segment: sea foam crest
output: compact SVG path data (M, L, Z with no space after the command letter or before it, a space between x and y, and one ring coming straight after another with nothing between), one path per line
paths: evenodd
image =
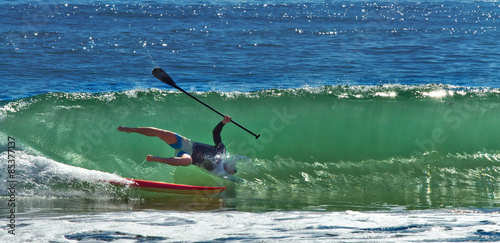
M411 85L393 84L386 84L377 86L369 85L358 85L354 86L346 85L338 85L315 87L306 86L298 88L284 89L268 89L244 92L238 91L188 91L193 95L199 97L221 97L225 100L232 100L241 98L254 99L290 97L288 98L301 97L330 96L340 99L370 99L374 98L403 99L435 98L464 97L495 98L500 97L500 89L496 88L480 87L468 87L440 84ZM183 96L182 92L177 90L166 90L151 88L149 89L135 89L123 91L116 91L96 93L68 93L58 92L50 93L14 100L6 103L0 106L0 120L5 118L9 113L13 113L19 111L39 102L53 101L58 102L85 101L97 101L107 103L118 100L139 99L143 98L158 101L164 101L166 98L174 96Z
M34 155L27 151L16 151L16 167L15 178L18 183L19 195L32 195L55 196L53 193L57 193L50 188L59 185L69 185L69 189L76 183L88 183L98 185L104 185L108 181L118 181L125 185L129 182L126 179L114 174L81 168L61 163L40 155ZM0 176L2 183L6 183L9 175L5 172L0 172ZM3 191L8 188L5 184L0 191L3 195L7 192ZM7 156L2 156L2 158L7 158ZM2 154L8 153L4 151Z

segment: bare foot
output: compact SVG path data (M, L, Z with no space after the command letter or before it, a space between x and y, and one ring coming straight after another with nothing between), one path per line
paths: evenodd
M130 133L133 129L134 128L120 126L120 127L117 128L118 132L119 131Z
M147 155L146 161L147 159L148 162L152 162L153 160L153 156L151 155Z

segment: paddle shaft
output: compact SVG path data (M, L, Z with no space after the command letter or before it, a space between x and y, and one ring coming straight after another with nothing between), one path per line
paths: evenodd
M225 117L225 115L213 108L197 98L192 95L178 86L176 84L169 76L167 73L160 68L155 68L153 71L153 75L157 78L163 82L164 82L181 91L205 106L218 114L223 117ZM253 135L257 139L261 136L259 135L261 134L257 135L239 124L231 119L231 122L249 133Z
M202 104L216 113L223 117L225 117L225 115L205 103L192 95L186 91L181 88L177 86L172 86L175 88L176 88L189 96ZM232 120L231 121L231 122L249 133L256 137L257 140L260 136L260 135L261 134L257 135L244 127L236 122Z

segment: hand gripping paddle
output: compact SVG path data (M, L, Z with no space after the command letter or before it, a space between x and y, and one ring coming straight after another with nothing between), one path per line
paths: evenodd
M223 117L226 116L221 113L210 106L206 104L197 98L193 96L178 86L176 84L172 79L163 69L159 68L155 68L152 72L153 76L165 83L181 91L210 109L218 114ZM260 137L260 134L258 135L250 131L236 122L232 120L231 121L231 122L251 134L257 139Z

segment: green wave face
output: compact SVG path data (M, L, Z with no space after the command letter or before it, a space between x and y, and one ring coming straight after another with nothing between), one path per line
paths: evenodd
M222 137L229 153L228 159L238 160L239 174L245 182L234 185L236 199L252 198L272 199L282 206L284 201L290 201L290 208L307 205L365 205L384 204L426 206L458 204L463 205L494 202L498 191L500 152L500 91L492 89L477 89L438 85L407 86L392 85L388 86L333 86L285 90L266 90L250 93L233 93L213 92L195 93L196 97L219 110L250 130L262 136L257 139L231 123L224 128ZM127 177L197 185L215 185L222 181L192 167L177 167L145 162L146 155L172 157L174 151L160 139L116 131L117 126L156 127L173 131L199 142L212 143L211 130L222 118L182 93L152 89L93 94L51 93L13 101L3 104L0 109L0 133L14 138L28 150L58 162L86 169L112 173ZM248 205L240 202L239 207L259 207L259 202Z

